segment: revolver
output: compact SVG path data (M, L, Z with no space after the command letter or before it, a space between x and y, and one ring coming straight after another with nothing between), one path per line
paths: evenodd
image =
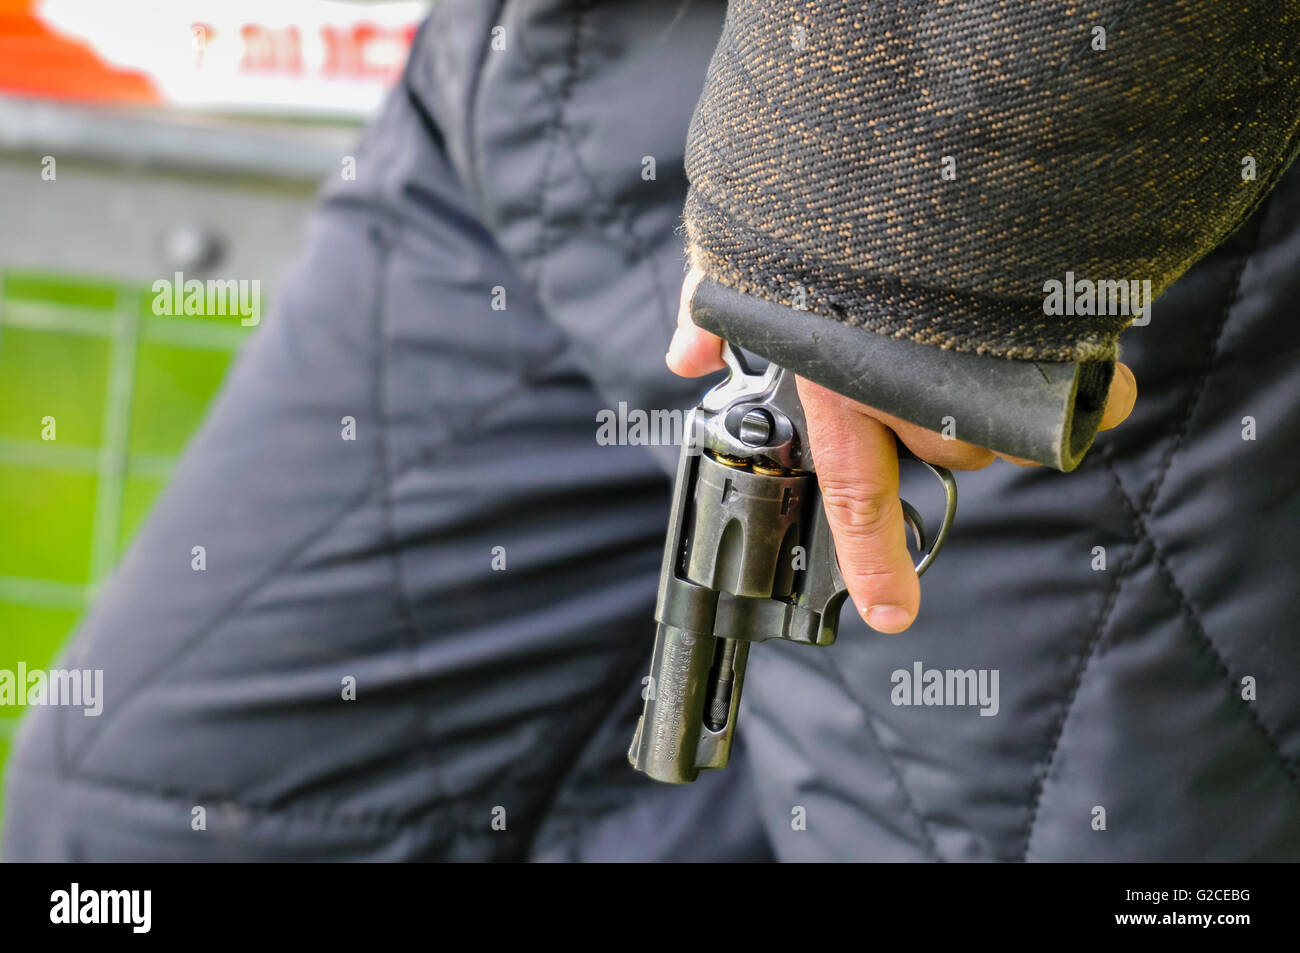
M722 349L731 375L707 393L686 419L655 610L657 629L649 677L643 680L644 708L628 753L631 766L662 782L691 783L702 769L728 765L750 643L776 638L825 647L836 639L839 612L846 594L807 441L807 427L793 373L775 364L755 373L740 350L729 344ZM949 470L922 462L943 485L946 504L942 524L929 540L920 514L907 501L900 501L917 549L923 553L915 568L919 576L932 564L948 534L956 512L956 483ZM900 456L912 458L900 444Z

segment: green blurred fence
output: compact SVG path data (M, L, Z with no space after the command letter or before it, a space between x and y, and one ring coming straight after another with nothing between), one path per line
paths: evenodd
M0 271L0 670L48 667L140 525L223 378L230 361L251 332L236 316L155 316L149 288L73 275ZM3 769L21 709L0 706L0 818L3 813Z

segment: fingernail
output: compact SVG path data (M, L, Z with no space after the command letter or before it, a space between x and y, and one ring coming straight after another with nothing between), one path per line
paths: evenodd
M892 633L900 631L908 626L911 621L911 615L905 607L890 605L876 605L862 613L865 620L873 628L884 633Z

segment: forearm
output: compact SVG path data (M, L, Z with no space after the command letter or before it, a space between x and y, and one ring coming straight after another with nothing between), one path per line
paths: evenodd
M693 123L687 157L691 186L685 214L692 262L721 284L788 309L828 318L845 328L954 352L1038 362L1112 362L1118 336L1139 309L1232 231L1259 203L1295 155L1300 124L1300 17L1292 4L1205 0L1150 3L871 3L735 0ZM846 354L855 337L840 335L834 352L816 356L823 366L861 364L869 344ZM1139 294L1125 303L1118 296L1136 281ZM1099 49L1094 27L1105 27L1105 49ZM1065 296L1072 274L1078 298Z

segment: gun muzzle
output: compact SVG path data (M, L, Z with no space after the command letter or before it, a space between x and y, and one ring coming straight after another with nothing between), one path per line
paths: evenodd
M646 704L629 752L630 763L654 779L670 783L694 782L700 769L726 766L749 644L701 635L661 623L658 627L650 678L643 693Z

